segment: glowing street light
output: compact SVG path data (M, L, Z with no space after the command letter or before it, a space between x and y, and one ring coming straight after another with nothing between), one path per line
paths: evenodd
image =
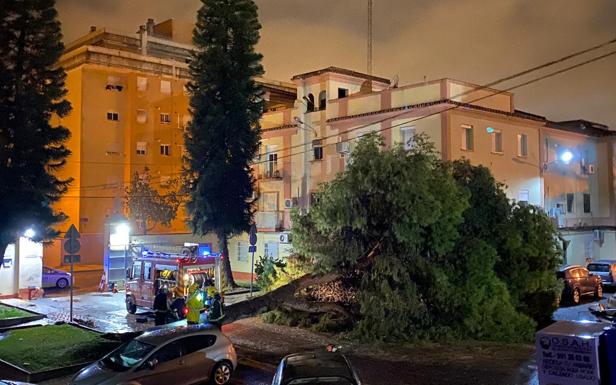
M568 150L566 150L560 154L560 160L564 162L566 164L570 163L574 156L572 152Z
M35 231L31 228L27 228L29 229L26 229L23 235L24 237L29 238L33 238L35 235Z

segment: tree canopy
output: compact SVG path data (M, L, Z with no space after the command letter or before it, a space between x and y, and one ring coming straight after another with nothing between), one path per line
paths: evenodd
M540 293L554 300L555 267L558 262L558 251L551 223L540 211L529 206L511 204L487 168L473 166L465 161L451 163L442 161L426 137L420 135L415 138L415 147L408 152L400 146L384 149L381 138L370 136L361 139L352 153L349 167L334 180L322 185L315 203L308 214L294 213L293 239L295 251L314 259L316 270L323 273L338 272L355 278L358 291L359 313L354 332L363 338L379 340L429 338L471 338L516 341L532 338L536 320L553 312L551 307L539 309L530 293ZM522 266L520 271L530 275L522 279L504 267L515 261ZM512 237L503 236L503 232L511 232Z
M22 234L26 228L31 227L35 230L35 240L49 239L58 234L51 226L65 219L64 213L54 211L52 205L66 192L71 179L59 179L54 173L64 165L70 153L64 144L71 134L67 128L52 123L52 117L64 117L71 111L70 103L64 99L66 92L64 85L65 73L62 68L57 68L56 64L63 51L62 37L54 0L15 0L1 3L0 15L0 59L2 66L0 73L0 181L0 210L2 217L0 224L0 267L6 246Z
M256 4L251 0L202 0L193 36L196 49L190 64L191 81L189 85L192 120L185 137L188 165L186 171L187 189L190 196L186 205L190 218L189 223L195 233L203 234L214 232L218 236L221 250L225 257L225 277L228 284L234 285L227 244L228 236L248 231L255 210L252 198L254 181L251 170L251 164L259 148L260 136L259 120L264 108L263 92L254 79L263 74L260 54L256 53L254 48L259 39L259 24Z

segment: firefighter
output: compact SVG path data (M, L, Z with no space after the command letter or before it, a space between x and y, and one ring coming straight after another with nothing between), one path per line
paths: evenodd
M168 296L164 288L160 288L157 295L155 297L154 301L153 308L155 312L155 325L157 326L166 324L167 317L169 312L169 307L167 299Z
M210 305L208 309L208 322L212 324L216 325L220 327L222 325L222 321L224 317L224 314L222 300L220 293L213 289L212 295L212 299Z
M203 295L197 284L193 284L190 288L190 294L186 302L186 305L188 309L188 313L186 316L188 324L199 324L200 313L203 309Z

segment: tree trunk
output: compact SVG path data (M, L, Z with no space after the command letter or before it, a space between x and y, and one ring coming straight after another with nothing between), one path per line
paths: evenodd
M338 273L330 273L322 275L317 275L307 274L283 286L268 293L249 300L236 303L225 307L225 316L223 323L231 323L237 320L258 315L288 304L288 307L298 310L316 312L328 312L332 311L342 315L348 315L344 309L334 304L303 304L295 297L295 293L300 290L309 286L327 283L335 280L339 278Z
M223 257L223 270L226 283L228 287L234 288L238 287L233 277L232 272L230 258L228 250L228 241L227 234L223 232L218 233L219 245L219 249Z

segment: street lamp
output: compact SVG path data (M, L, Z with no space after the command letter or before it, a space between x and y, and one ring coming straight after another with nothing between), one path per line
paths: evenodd
M560 160L564 162L565 164L569 164L574 157L573 153L569 150L564 150L560 155Z
M36 233L35 232L32 228L29 228L24 231L23 236L30 239L34 237Z

